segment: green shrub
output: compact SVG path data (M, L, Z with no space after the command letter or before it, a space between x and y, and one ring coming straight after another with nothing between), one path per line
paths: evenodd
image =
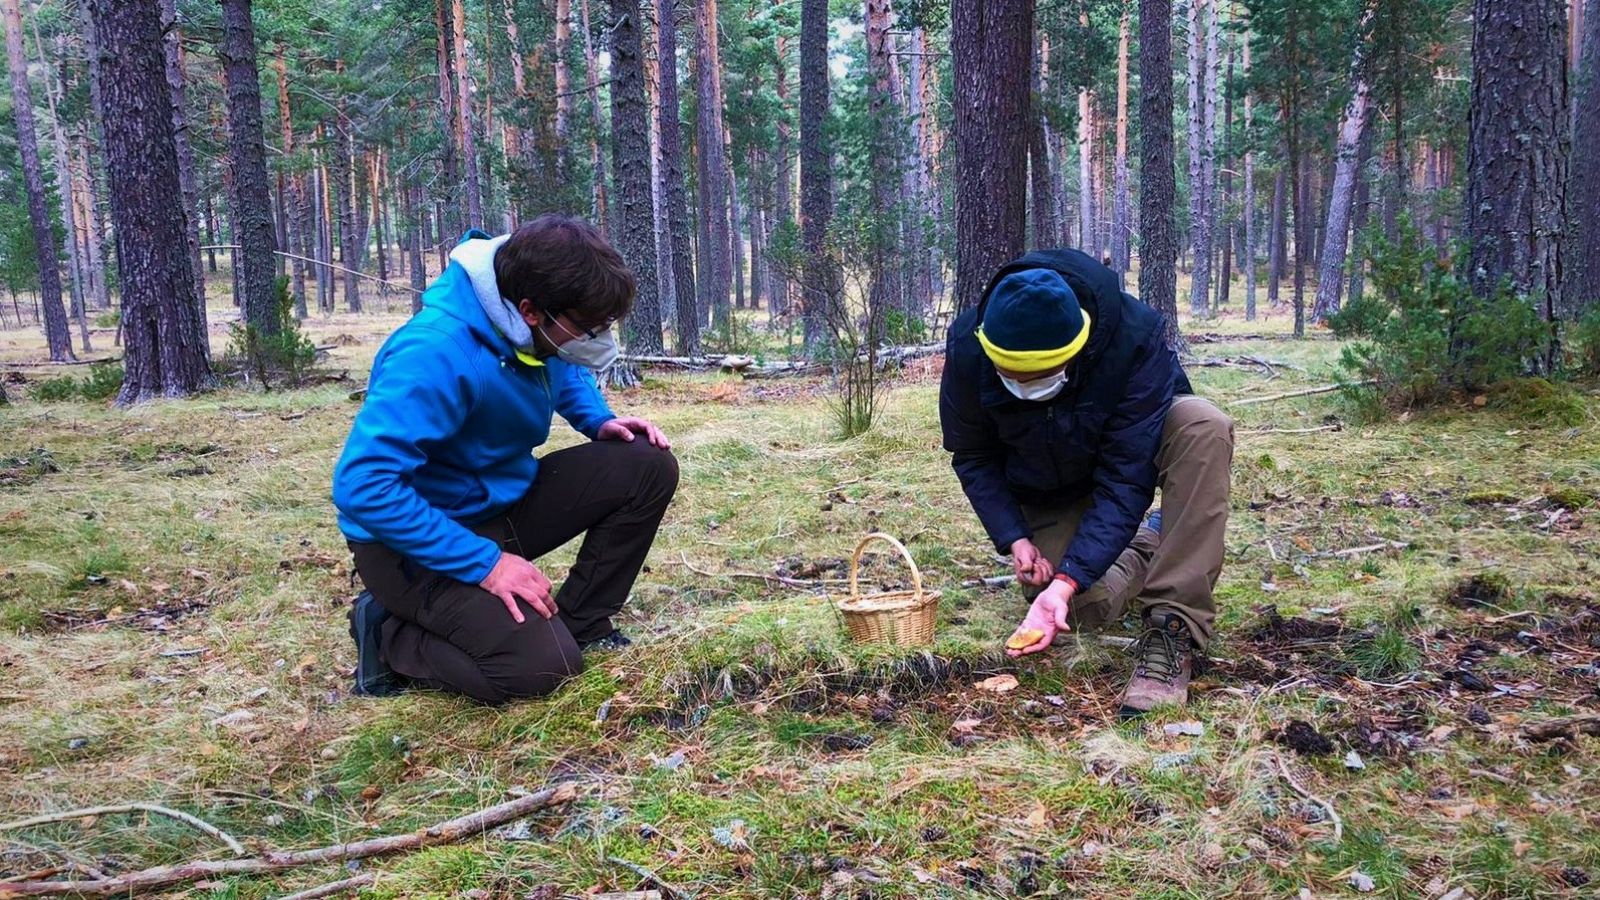
M264 388L270 388L274 378L281 378L293 386L301 385L315 361L317 347L300 331L300 324L294 313L295 306L287 277L280 277L275 284L278 321L278 333L264 336L255 326L245 322L238 322L230 326L230 339L225 358L228 363L239 367L248 377L255 376Z
M93 322L94 328L105 329L113 329L119 327L121 320L121 315L119 310L111 310L98 314Z
M36 401L44 403L54 403L70 401L78 397L78 383L72 376L61 376L38 382L32 389L31 393Z
M1576 373L1589 377L1600 377L1600 307L1596 307L1572 325L1568 333L1569 364Z
M79 395L85 400L105 400L114 397L121 388L125 376L124 368L116 362L107 360L91 364L89 375L79 385Z
M921 318L899 310L892 310L885 313L884 330L884 340L891 345L909 345L923 343L928 340L928 325Z
M1381 299L1365 292L1362 297L1345 305L1342 309L1328 317L1327 323L1331 331L1340 338L1369 337L1382 326L1392 313L1392 308Z
M1475 392L1525 373L1533 360L1541 358L1551 336L1534 307L1507 289L1486 303L1473 295L1467 284L1439 262L1433 247L1424 242L1416 228L1407 221L1394 243L1376 237L1371 252L1372 301L1383 306L1383 315L1361 312L1361 320L1370 330L1367 340L1344 348L1340 365L1361 380L1376 382L1375 394L1388 406L1408 407L1446 402L1462 391Z

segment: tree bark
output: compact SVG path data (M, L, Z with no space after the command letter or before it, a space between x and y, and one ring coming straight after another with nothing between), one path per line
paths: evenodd
M1312 312L1312 322L1321 322L1339 310L1348 245L1348 234L1361 157L1360 149L1364 138L1370 106L1370 84L1366 74L1367 32L1374 14L1373 7L1369 5L1359 26L1350 71L1352 93L1341 118L1336 147L1335 173L1327 208L1315 303Z
M1370 211L1371 160L1377 129L1370 120L1362 133L1356 166L1356 184L1350 231L1353 258L1349 265L1347 303L1353 303L1360 300L1364 291L1365 257L1367 249L1362 240L1362 236L1367 227Z
M574 93L571 89L570 65L571 21L571 0L555 0L555 16L553 41L556 112L555 124L558 160L558 174L562 185L569 185L572 170L571 153L572 104Z
M1204 18L1203 11L1208 0L1186 0L1186 30L1187 47L1186 60L1187 124L1188 232L1185 247L1191 251L1191 273L1196 255L1192 252L1198 239L1199 227L1203 217L1202 205L1204 198L1203 180L1204 84L1205 71L1204 46Z
M353 127L346 112L342 94L335 103L335 123L331 137L333 145L330 155L330 200L337 205L340 262L347 271L343 273L344 292L347 309L353 313L362 311L361 279L352 273L360 269L362 262L362 248L359 235L360 227L356 220L359 206L355 184L353 137ZM336 71L343 71L343 62L336 60Z
M1247 86L1244 98L1244 124L1246 139L1244 158L1244 192L1241 211L1244 230L1244 250L1240 265L1245 274L1246 300L1246 321L1255 321L1257 313L1257 254L1255 178L1254 133L1253 129L1254 97L1250 86L1251 50L1251 34L1247 30L1243 35L1243 80Z
M745 308L747 304L744 243L744 232L746 220L744 213L744 204L738 189L738 180L729 154L728 159L728 188L730 223L731 270L733 278L733 302L735 308Z
M1079 170L1079 224L1080 246L1083 251L1098 259L1100 254L1100 249L1096 241L1097 233L1095 226L1095 196L1092 171L1092 138L1094 127L1094 107L1092 94L1087 88L1079 87L1078 95L1077 147Z
M105 149L122 293L125 378L116 402L125 405L153 398L186 396L207 387L211 380L189 258L171 119L171 95L165 76L159 7L141 0L84 0L100 51L93 56L93 76L98 86L97 112L105 131Z
M287 216L284 227L285 244L301 256L308 256L306 236L308 222L303 173L292 169L287 176ZM298 150L295 141L288 83L285 43L280 40L275 44L274 67L277 78L279 119L283 152L286 160L293 160ZM302 260L288 260L291 288L295 302L295 313L298 319L305 319L308 314L306 299L306 270L310 264Z
M590 140L593 180L592 187L592 216L597 227L609 234L611 227L611 211L608 205L607 182L605 158L601 151L600 138L606 131L598 92L598 65L594 49L590 13L590 0L580 0L581 25L583 29L588 97L591 105L593 130Z
M715 325L725 326L730 309L732 286L732 244L728 191L729 175L723 123L723 100L716 0L697 0L695 69L698 98L698 129L697 140L698 178L705 186L702 192L705 202L700 214L706 218L709 270L701 275L700 282Z
M695 278L682 155L680 109L677 74L677 5L675 0L658 0L658 47L660 87L659 121L660 149L666 192L665 200L671 249L671 268L674 286L676 351L684 355L698 355L700 351L700 324L695 287Z
M93 351L86 311L88 299L87 281L74 208L76 192L68 144L56 99L58 91L65 92L65 82L56 80L59 69L50 69L45 81L45 93L50 114L53 145L52 161L57 181L57 192L65 234L71 285L71 313L79 328L81 348L86 354ZM47 60L36 17L31 22L36 51L41 61ZM57 44L58 55L64 60L64 41L58 37Z
M66 312L64 308L57 251L49 213L33 113L26 55L18 0L0 0L0 15L3 19L12 93L12 103L24 184L38 267L39 297L50 359L54 361L75 360Z
M1127 144L1129 117L1128 111L1130 30L1128 14L1124 11L1119 24L1115 149L1111 251L1113 266L1119 273L1126 273L1130 266L1130 230L1131 214Z
M187 96L182 32L177 19L175 0L160 0L164 32L165 72L171 93L173 130L178 160L184 212L200 320L203 328L207 318L205 303L206 291L204 271L200 265L199 206L195 156L188 130Z
M1286 216L1287 166L1280 162L1274 178L1273 196L1268 225L1268 272L1267 299L1270 306L1277 307L1280 303L1280 285L1285 272L1286 236Z
M237 229L233 241L241 246L235 257L241 261L242 306L246 322L262 336L276 336L281 330L276 287L276 237L273 220L271 191L265 164L265 143L254 32L250 0L221 0L223 40L218 49L227 88L227 107L230 156L233 168L233 204Z
M1047 138L1048 123L1041 103L1040 108L1032 111L1027 124L1029 130L1028 141L1029 203L1031 212L1032 236L1029 246L1047 247L1056 245L1058 230L1055 226L1055 214L1054 192L1050 174L1052 169ZM1032 91L1035 97L1043 97L1048 89L1049 35L1040 29L1035 50Z
M464 0L452 0L452 41L454 73L453 83L456 91L455 108L456 120L454 126L464 173L468 221L469 227L480 228L484 225L483 193L481 185L476 144L472 122L472 95L467 66Z
M1224 112L1219 153L1223 161L1219 168L1220 190L1213 203L1213 217L1220 221L1220 247L1221 266L1213 306L1219 312L1231 303L1232 262L1238 223L1232 220L1230 203L1233 195L1233 157L1231 144L1234 127L1234 108L1232 87L1234 83L1235 65L1234 47L1230 41L1225 53L1226 59L1225 76L1221 86L1224 102Z
M1600 0L1589 0L1580 18L1582 35L1580 59L1575 80L1571 179L1567 192L1568 216L1573 230L1568 249L1562 255L1568 279L1564 292L1569 317L1576 319L1600 307ZM1575 5L1586 0L1575 0Z
M617 181L617 249L635 276L637 293L634 308L624 325L626 344L632 353L664 353L656 268L655 219L652 198L649 135L649 106L645 95L642 44L642 19L639 0L611 0L611 78L613 166Z
M873 205L869 251L872 261L871 281L868 294L870 307L884 314L895 309L904 310L902 270L898 263L900 226L898 216L903 155L898 144L899 127L898 114L893 98L893 87L898 78L890 51L890 31L895 20L891 0L864 0L864 14L868 72L868 113L870 120L869 166L872 173L872 199Z
M1168 346L1177 351L1183 347L1177 324L1176 284L1177 237L1173 215L1176 202L1175 145L1173 130L1173 88L1171 38L1172 0L1139 0L1140 54L1140 85L1139 109L1141 129L1140 160L1141 186L1140 209L1140 259L1139 290L1144 301L1164 316Z
M802 0L800 39L800 223L805 259L803 285L804 338L808 350L818 347L825 338L827 323L827 306L832 300L834 266L828 253L827 236L833 204L830 142L825 130L829 104L829 78L827 52L828 26L828 0Z
M930 159L931 136L934 130L935 107L933 101L932 80L928 73L926 32L920 26L912 28L907 66L907 117L913 128L912 148L907 174L911 194L906 204L911 297L917 314L924 315L936 305L934 285L936 242L933 238L938 218L932 175L934 160ZM1045 177L1052 224L1057 221L1056 193L1047 168Z
M435 0L436 52L441 129L444 136L442 151L442 191L439 228L445 234L440 234L438 243L441 255L445 253L444 244L450 231L457 237L461 232L461 180L459 172L456 101L457 93L453 84L454 67L452 63L452 10L446 0Z
M1567 107L1567 21L1562 0L1530 0L1524 3L1475 0L1466 198L1464 206L1469 253L1466 271L1472 291L1486 303L1494 299L1504 283L1531 302L1544 320L1553 323L1567 311L1563 299L1562 240L1568 219L1564 193L1567 181L1570 120ZM1557 363L1557 345L1552 338L1537 369L1551 372Z
M1033 0L968 0L951 6L951 28L956 136L956 307L959 312L977 304L989 279L1000 266L1022 254L1025 236L1026 166L1026 129L1016 126L1028 119L1030 102L1028 79L1035 6Z
M779 108L776 125L776 175L774 205L774 220L769 223L769 234L789 230L794 223L795 194L792 126L789 115L788 38L780 33L775 39L775 76L774 89ZM773 265L770 283L769 318L779 315L787 315L791 312L792 284L787 272Z
M1216 184L1217 97L1219 57L1217 52L1220 25L1214 0L1195 0L1195 5L1202 7L1205 37L1201 60L1202 84L1200 140L1199 181L1191 190L1198 195L1197 202L1190 204L1195 211L1191 292L1191 314L1196 317L1209 316L1212 255L1217 217ZM1197 46L1197 40L1191 37L1191 51ZM1191 172L1197 167L1191 163Z

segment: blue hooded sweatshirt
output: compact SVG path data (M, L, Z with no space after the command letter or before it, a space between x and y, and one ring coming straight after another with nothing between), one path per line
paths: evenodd
M529 490L540 466L531 451L547 441L554 412L591 439L613 415L589 371L553 357L531 365L518 357L518 350L531 351L531 334L496 289L493 255L506 238L487 239L471 234L451 254L451 263L423 294L423 309L391 335L375 358L365 399L333 474L332 496L342 533L353 542L379 542L426 568L471 584L483 581L499 558L500 546L468 529L505 511Z

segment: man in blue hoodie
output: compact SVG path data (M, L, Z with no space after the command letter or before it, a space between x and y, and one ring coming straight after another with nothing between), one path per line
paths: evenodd
M1116 623L1135 605L1141 608L1146 628L1134 648L1134 671L1120 702L1123 715L1136 716L1160 705L1184 704L1196 654L1211 639L1215 614L1213 591L1223 561L1233 445L1233 422L1213 404L1194 395L1176 355L1166 344L1163 316L1121 290L1118 274L1076 249L1034 251L999 269L976 307L957 318L950 328L940 399L944 443L966 495L999 553L1011 553L1018 578L1032 605L1006 647L1012 657L1044 651L1059 632ZM1161 489L1161 508L1146 519L1157 486Z
M582 651L627 645L610 618L622 608L677 486L678 466L662 431L643 419L615 416L599 391L593 373L610 365L618 355L610 327L631 310L636 282L619 255L590 224L574 218L544 216L498 239L474 231L451 253L449 265L423 296L423 309L391 336L375 358L367 394L333 475L333 500L367 593L358 600L350 621L358 649L357 693L390 694L404 678L492 703L545 694L582 668ZM558 592L534 560L583 533L585 541ZM537 458L532 454L548 437L555 412L591 441Z

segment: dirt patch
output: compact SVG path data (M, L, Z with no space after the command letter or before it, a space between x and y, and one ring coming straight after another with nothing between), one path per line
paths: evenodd
M1510 598L1511 590L1508 581L1502 576L1496 573L1481 573L1458 581L1445 595L1444 599L1447 604L1459 609L1497 608Z
M1268 735L1272 741L1286 747L1301 756L1324 756L1332 753L1334 749L1332 741L1317 731L1308 723L1303 720L1296 719L1291 721L1282 729Z
M1293 616L1283 618L1275 605L1258 609L1263 619L1248 635L1251 640L1263 643L1282 643L1312 640L1326 640L1340 637L1345 631L1344 625L1333 621L1315 621Z

